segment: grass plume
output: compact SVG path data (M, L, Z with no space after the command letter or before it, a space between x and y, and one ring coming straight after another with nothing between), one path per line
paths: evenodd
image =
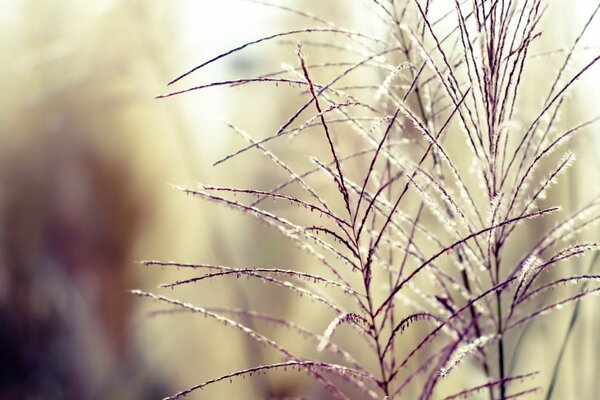
M576 84L596 67L600 54L571 69L573 54L594 20L600 4L596 7L555 71L547 90L538 89L539 109L528 112L523 95L536 68L554 69L532 50L541 37L543 16L552 3L544 0L469 1L375 0L369 3L386 33L376 36L335 25L315 13L261 1L257 2L308 20L313 25L247 41L184 72L168 84L181 84L209 65L256 46L279 43L287 49L287 38L296 42L295 65L249 77L197 84L158 96L164 98L221 87L274 84L294 88L300 99L298 108L270 135L259 140L233 124L227 125L249 143L216 161L216 166L255 150L273 165L273 175L281 180L269 190L201 185L196 189L179 188L189 195L230 208L275 229L320 266L309 271L305 266L233 266L147 261L144 266L185 267L201 275L161 285L170 288L238 277L257 279L322 306L329 322L318 334L284 316L270 316L254 310L206 309L146 291L133 292L173 307L167 314L179 309L208 316L248 335L258 343L276 350L280 357L267 363L214 378L168 397L180 398L209 385L254 374L289 369L311 375L329 397L397 399L409 391L412 399L463 398L476 395L492 399L512 399L547 391L551 397L556 377L547 389L538 370L515 373L507 366L520 346L511 341L542 317L600 291L600 276L589 273L581 276L557 264L578 265L576 258L598 251L598 242L577 240L600 220L599 198L565 217L547 195L576 160L572 152L561 150L579 132L596 126L597 117L565 129L558 120ZM269 321L298 334L300 340L311 340L315 354L298 354L235 319ZM289 153L277 154L275 143L287 140L308 145L293 145L297 152L306 150L306 163L288 162ZM460 374L466 364L478 371L477 379L464 379L461 391L448 383L450 375ZM335 342L341 329L354 335L352 349ZM312 61L312 53L325 53L326 60ZM583 285L571 291L564 288L568 283ZM565 152L556 162L553 152ZM537 231L538 243L529 239Z

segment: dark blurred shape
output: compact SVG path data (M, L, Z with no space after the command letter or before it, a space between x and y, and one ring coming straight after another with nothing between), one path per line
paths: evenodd
M149 29L159 9L144 2L146 13L132 14L137 1L121 4L108 0L88 5L70 0L59 7L52 1L25 0L11 3L12 16L3 36L7 51L0 55L8 69L0 78L0 87L5 95L0 113L0 399L156 399L171 391L162 386L136 343L132 322L134 304L128 290L136 286L132 250L139 247L151 210L151 198L142 191L140 160L135 132L143 132L146 121L142 100L150 97L140 93L149 79L143 45L148 38L138 33Z
M0 344L0 399L74 399L159 397L157 390L144 383L128 387L142 372L143 366L137 361L128 337L128 319L131 314L131 297L126 290L132 287L130 250L137 236L146 203L140 193L132 189L136 185L125 161L104 151L88 137L76 131L62 130L38 135L35 141L3 154L0 161L0 216L1 220L0 243Z

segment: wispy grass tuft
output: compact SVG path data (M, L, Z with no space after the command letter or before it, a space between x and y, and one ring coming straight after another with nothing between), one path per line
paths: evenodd
M291 40L296 64L255 76L196 84L158 96L163 98L220 87L273 84L296 89L300 105L270 135L257 139L233 123L226 124L249 144L218 159L215 166L257 150L273 165L273 177L281 180L269 190L201 185L197 189L178 188L196 198L215 203L252 217L280 233L320 266L236 266L150 261L142 263L147 266L186 268L198 272L197 276L163 284L162 288L209 284L214 280L244 277L258 280L322 307L326 324L316 332L286 317L226 307L202 308L163 295L137 290L133 293L163 303L170 308L157 314L171 314L180 310L207 316L243 333L278 354L270 362L208 380L168 397L176 400L212 384L275 371L298 371L315 379L329 399L469 398L512 399L545 392L551 398L565 345L576 322L581 299L600 292L600 275L576 273L579 257L598 252L599 242L578 239L600 222L600 196L569 215L561 217L560 202L548 196L576 160L574 154L564 149L576 134L596 126L600 116L564 127L559 118L576 84L598 64L599 54L576 67L573 58L600 8L600 2L568 49L543 53L533 51L541 37L543 16L553 4L545 0L498 0L433 2L428 0L372 0L369 4L386 33L372 35L337 25L316 13L266 1L255 2L307 20L310 26L253 39L208 59L168 83L181 84L203 68L252 47L278 43L287 50ZM523 334L544 316L571 304L576 306L548 388L543 382L548 371L526 371L518 358ZM243 321L268 322L310 343L313 353L298 354ZM304 164L274 145L285 140L293 141L295 151L308 154ZM547 85L525 95L539 71L552 77ZM558 55L563 59L555 64L544 60ZM312 60L319 51L326 59ZM314 326L313 318L307 317L306 326ZM337 341L343 329L346 341Z

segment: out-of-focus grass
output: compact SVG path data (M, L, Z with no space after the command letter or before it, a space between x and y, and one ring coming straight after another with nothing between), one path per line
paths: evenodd
M243 359L243 343L233 334L230 341L235 344L217 353L204 338L207 325L195 322L175 328L167 319L147 317L147 310L134 303L127 289L167 281L165 272L143 270L134 262L143 259L208 259L238 262L223 235L240 242L251 235L244 223L190 200L167 185L226 179L221 170L207 168L216 154L223 153L232 136L220 122L218 116L249 118L260 113L260 103L268 93L253 93L257 101L242 108L239 99L220 92L196 101L156 101L167 79L185 65L189 65L240 38L240 27L248 32L273 29L278 21L265 25L247 18L257 6L240 5L235 27L220 24L227 7L204 10L195 2L128 1L68 2L7 1L0 16L3 73L0 82L3 95L0 101L0 289L0 399L23 398L158 398L195 378L199 370L225 368L223 357ZM213 73L220 76L252 68L252 57L242 57ZM214 285L207 294L218 303L232 294ZM261 171L247 170L246 179L261 179Z

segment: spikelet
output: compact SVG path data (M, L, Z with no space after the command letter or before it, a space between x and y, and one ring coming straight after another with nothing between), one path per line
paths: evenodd
M336 329L343 323L357 324L364 319L363 318L354 313L343 313L339 315L331 321L325 330L317 347L317 352L322 352L326 348L330 341Z
M391 85L401 71L412 66L407 62L403 62L394 68L387 76L379 87L375 93L374 98L378 102L384 95L391 92Z
M463 362L465 358L477 350L483 348L491 341L497 337L496 335L485 335L465 344L458 348L452 357L444 367L439 370L439 376L446 377L453 370Z

